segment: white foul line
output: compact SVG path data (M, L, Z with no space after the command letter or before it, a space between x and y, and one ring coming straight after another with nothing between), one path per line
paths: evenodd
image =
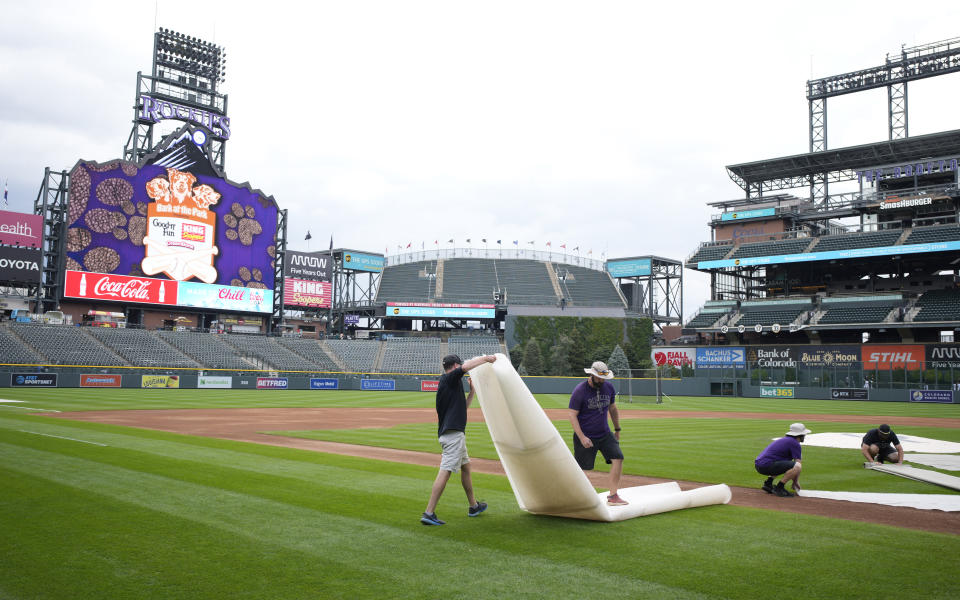
M55 413L58 413L62 411L52 409L34 408L29 407L13 406L9 406L5 404L0 404L0 408L11 408L27 410L36 411Z
M103 447L107 447L107 445L105 444L72 438L68 437L42 433L25 430L18 430L21 432L33 434L37 435L62 439L84 443L95 445Z

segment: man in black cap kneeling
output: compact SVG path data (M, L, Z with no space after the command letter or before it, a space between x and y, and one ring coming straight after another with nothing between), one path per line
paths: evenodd
M473 517L478 516L487 509L487 504L476 500L474 496L469 458L465 441L465 429L467 421L467 409L474 396L473 385L471 381L469 396L464 395L462 379L465 373L482 364L496 362L496 355L487 355L473 358L463 362L455 353L442 358L444 374L440 377L436 394L436 408L439 422L438 437L442 450L442 456L439 471L432 488L427 507L420 520L425 525L433 526L444 525L445 521L438 518L435 512L437 504L452 473L461 471L461 483L469 503L468 516Z
M888 462L898 464L903 464L904 452L897 435L893 432L888 424L883 424L876 428L869 430L862 439L861 451L870 463L878 463Z

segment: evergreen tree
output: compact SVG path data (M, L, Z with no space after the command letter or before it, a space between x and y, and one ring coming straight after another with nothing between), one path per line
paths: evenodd
M606 362L608 366L614 373L618 377L629 377L629 372L630 366L626 355L621 346L617 344Z
M532 376L543 375L543 358L536 338L530 338L527 342L524 351L522 365L526 370L527 374Z
M558 376L567 376L571 374L570 354L570 350L573 344L572 340L568 336L561 335L552 350L549 356L548 374Z

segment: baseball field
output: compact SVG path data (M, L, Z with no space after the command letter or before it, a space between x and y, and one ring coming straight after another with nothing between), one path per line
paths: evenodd
M472 409L467 434L477 493L491 508L478 518L468 518L463 492L452 478L436 512L448 525L428 528L419 523L439 461L432 393L330 391L4 389L0 399L0 598L571 598L589 596L624 598L867 598L882 594L916 598L956 598L960 592L960 515L810 498L776 498L762 493L751 463L759 450L798 420L815 432L863 432L885 421L900 433L960 443L960 405L673 397L668 403L621 403L626 483L670 479L687 486L725 482L735 490L732 504L677 511L612 524L529 515L518 507L478 410ZM804 448L804 489L956 495L953 491L863 469L858 450ZM565 439L571 438L564 395L537 396ZM603 472L591 478L602 490Z

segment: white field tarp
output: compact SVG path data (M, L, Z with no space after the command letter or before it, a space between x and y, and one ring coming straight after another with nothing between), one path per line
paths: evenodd
M619 495L630 504L623 506L607 506L605 493L597 493L577 463L555 427L504 354L497 354L497 362L484 364L472 370L470 374L490 434L521 509L532 513L610 522L685 508L728 503L732 497L729 487L723 484L682 491L676 482L618 489Z

